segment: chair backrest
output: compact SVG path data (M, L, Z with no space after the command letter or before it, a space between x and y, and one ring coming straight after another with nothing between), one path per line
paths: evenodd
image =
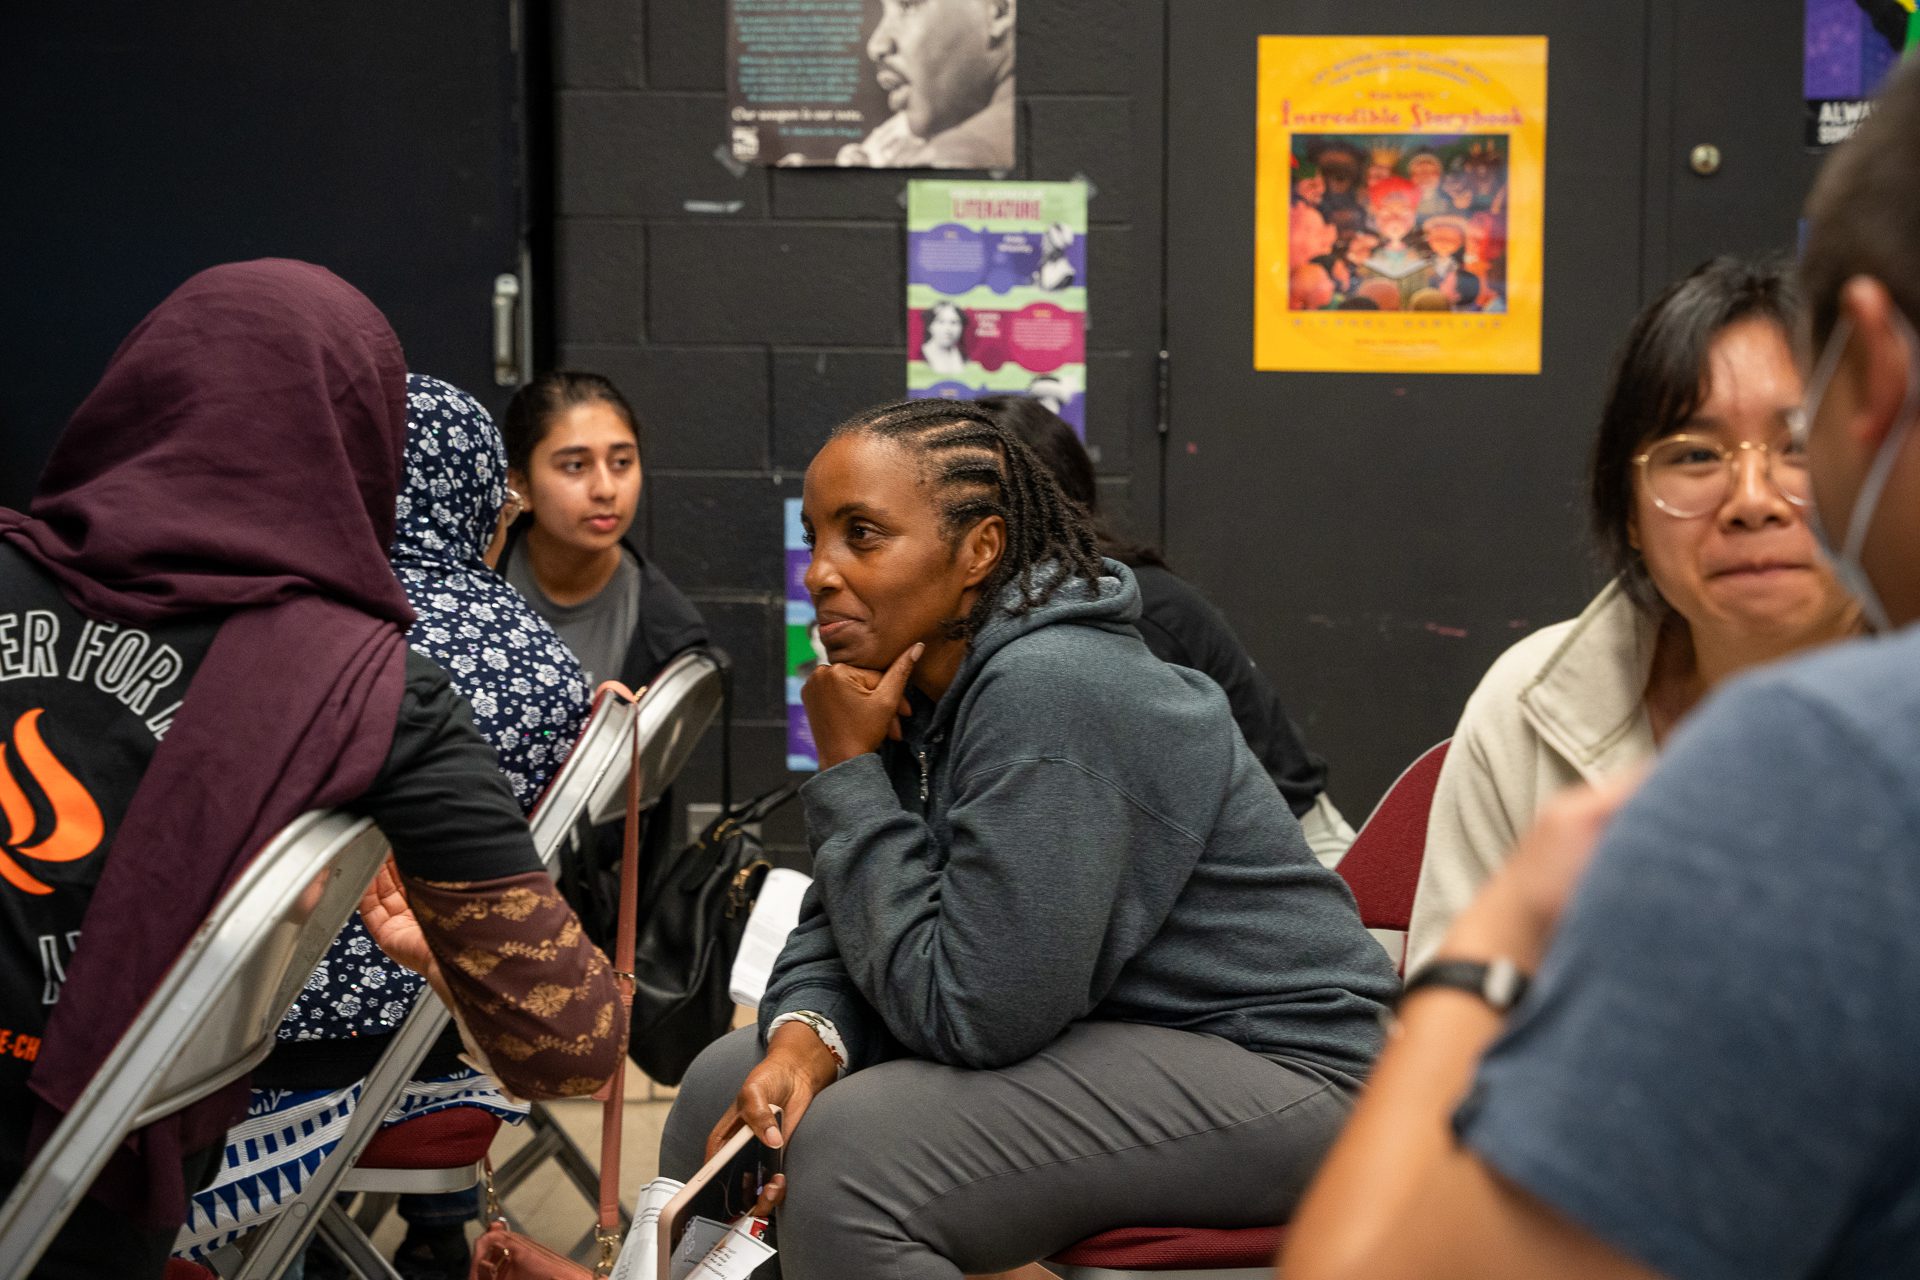
M563 765L544 789L530 816L534 844L551 870L564 837L583 816L596 825L616 820L625 813L630 734L637 717L640 731L641 808L653 805L685 765L721 704L723 693L722 662L708 650L694 649L676 656L632 702L605 685L596 695L590 716Z
M556 866L564 843L583 816L597 824L624 816L633 722L640 721L641 806L655 803L683 766L721 703L721 665L711 654L695 650L674 659L634 702L605 687L597 694L590 716L572 750L537 802L530 819L535 848L550 871ZM233 1280L265 1280L279 1275L304 1248L320 1220L320 1208L329 1203L446 1024L448 1012L430 992L423 992L388 1048L363 1082L361 1095L339 1144L301 1186L297 1199L255 1233L254 1245ZM307 1207L305 1212L291 1211L293 1203Z
M257 855L223 896L0 1209L0 1280L24 1278L127 1134L197 1101L250 1071L274 1044L276 1028L387 855L387 842L370 820L319 811L297 818Z
M1429 811L1449 742L1445 739L1420 755L1392 784L1362 828L1337 869L1356 897L1362 920L1398 966L1404 963L1406 940L1425 847Z
M721 657L708 650L694 648L675 657L642 692L637 705L641 744L640 754L641 808L654 805L683 769L720 708L724 697L724 675ZM605 811L595 808L595 821L610 821L624 813L624 797L616 788ZM596 806L604 798L596 794Z
M630 756L630 740L637 704L613 689L603 686L595 697L590 714L568 756L538 798L529 818L534 847L550 872L554 871L565 839L585 814L597 813L606 805L623 801Z

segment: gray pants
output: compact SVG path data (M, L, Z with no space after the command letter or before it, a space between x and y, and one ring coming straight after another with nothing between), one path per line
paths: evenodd
M945 1280L1034 1262L1092 1234L1120 1225L1244 1226L1276 1223L1289 1214L1351 1108L1354 1081L1304 1064L1265 1059L1217 1037L1131 1024L1083 1022L1028 1060L1000 1070L964 1070L912 1059L896 1060L849 1075L823 1092L803 1117L785 1157L789 1192L779 1220L780 1263L786 1280ZM710 1046L692 1066L664 1127L660 1170L682 1180L702 1164L705 1139L760 1056L755 1031L747 1027Z

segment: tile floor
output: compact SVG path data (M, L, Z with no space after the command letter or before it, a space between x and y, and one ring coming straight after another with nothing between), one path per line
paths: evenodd
M555 1163L550 1162L532 1174L509 1198L506 1207L516 1227L552 1248L568 1249L593 1227L596 1215L593 1204L581 1196ZM640 1078L629 1085L638 1095L627 1100L622 1150L622 1200L630 1208L639 1189L656 1176L659 1136L675 1091ZM598 1165L602 1106L590 1100L569 1100L547 1104L567 1132ZM528 1139L526 1126L504 1126L490 1153L496 1166L512 1155ZM374 1236L376 1245L390 1257L404 1235L404 1224L391 1213ZM476 1236L482 1227L475 1223L469 1233Z

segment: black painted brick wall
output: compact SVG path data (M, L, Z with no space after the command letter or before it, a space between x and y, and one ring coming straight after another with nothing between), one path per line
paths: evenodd
M725 0L552 0L555 102L554 349L563 363L608 373L646 419L647 496L642 518L651 554L698 605L736 664L735 795L751 794L785 781L780 499L798 494L801 472L834 423L859 408L904 394L904 189L909 178L939 174L738 169L716 155L726 137ZM1156 354L1161 342L1162 0L1028 0L1019 14L1017 164L1009 178L1091 181L1089 443L1097 451L1104 501L1152 533L1158 518ZM681 802L718 798L718 735L709 735L679 792ZM797 804L775 819L768 837L791 857L803 850Z

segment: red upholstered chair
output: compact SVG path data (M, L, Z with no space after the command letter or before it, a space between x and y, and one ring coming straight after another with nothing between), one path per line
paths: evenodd
M1407 933L1424 854L1428 816L1449 741L1443 740L1417 758L1395 781L1362 828L1338 869L1356 898L1362 921L1381 943L1397 966L1403 968Z
M1281 1227L1226 1228L1123 1227L1099 1234L1055 1255L1044 1265L1070 1280L1089 1280L1150 1275L1157 1280L1271 1280L1274 1258L1286 1231Z
M361 1154L341 1191L379 1189L368 1185L381 1171L451 1169L480 1164L502 1124L498 1114L460 1105L383 1127Z
M1448 743L1444 740L1421 755L1395 781L1363 827L1337 869L1354 893L1362 920L1398 966L1403 962L1406 936L1423 856L1428 814ZM1123 1227L1100 1233L1056 1255L1045 1264L1068 1280L1182 1280L1268 1280L1273 1260L1285 1236L1285 1226L1266 1228L1222 1229L1162 1227Z
M331 1203L319 1215L315 1230L355 1276L391 1280L397 1274L370 1241L373 1232L399 1195L457 1191L473 1186L480 1177L481 1165L502 1122L498 1115L472 1107L456 1106L380 1128L334 1188L340 1195L362 1194L360 1205L351 1217Z

